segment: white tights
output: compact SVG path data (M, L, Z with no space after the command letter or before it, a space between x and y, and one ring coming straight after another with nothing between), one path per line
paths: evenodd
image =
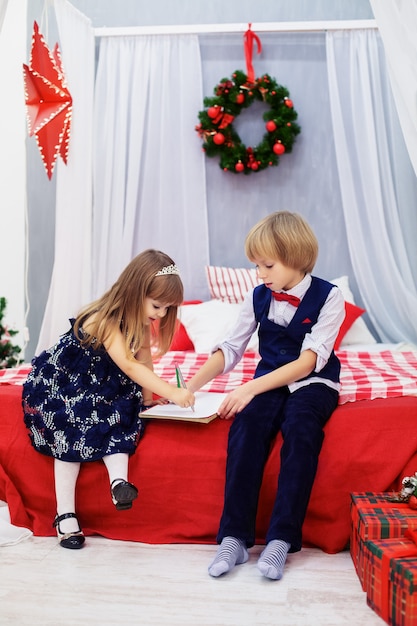
M55 490L58 516L66 513L75 512L75 495L76 485L81 466L81 462L68 462L54 459L54 470ZM116 479L128 480L128 463L129 455L126 453L115 453L117 454L107 455L102 458L107 470L110 484ZM69 518L60 523L62 533L78 531L78 521L74 518Z

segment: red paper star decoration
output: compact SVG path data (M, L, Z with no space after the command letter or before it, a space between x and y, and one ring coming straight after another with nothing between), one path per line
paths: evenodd
M27 111L28 128L30 137L35 135L44 165L49 179L51 179L58 153L67 164L68 149L72 111L72 97L67 87L58 46L56 43L52 54L43 37L39 32L38 24L34 21L34 30L32 40L31 55L29 65L23 64L25 91L25 100Z

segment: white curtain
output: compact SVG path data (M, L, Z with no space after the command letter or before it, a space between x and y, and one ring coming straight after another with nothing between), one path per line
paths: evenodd
M204 266L209 260L204 160L198 136L190 122L201 107L202 97L201 65L198 38L193 35L152 35L148 36L111 37L101 39L95 91L94 204L94 292L97 297L113 283L127 263L139 252L150 247L160 249L172 256L180 268L186 294L198 298L205 289Z
M391 84L405 140L416 174L417 174L417 36L417 0L369 0L384 44Z
M2 27L5 15L7 8L8 0L0 0L0 33L2 28Z
M94 34L89 20L66 0L54 0L60 38L60 45L67 82L73 101L73 110L68 162L65 166L59 158L56 166L57 172L55 246L55 257L51 284L36 353L56 342L58 336L69 328L68 318L76 314L80 307L91 300L91 216L92 194L92 132L94 73Z
M396 157L401 158L398 142L398 132L389 133L389 87L383 80L386 74L382 48L377 31L327 32L327 61L332 119L343 206L349 247L355 275L368 313L383 342L417 341L417 295L415 277L405 241L406 233L415 230L416 196L408 196L407 219L402 219L398 204L401 197L396 188L395 179Z

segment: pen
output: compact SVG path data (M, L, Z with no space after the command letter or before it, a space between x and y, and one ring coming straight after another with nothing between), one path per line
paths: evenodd
M178 364L175 364L176 375L177 383L177 387L187 389L183 375ZM193 412L195 412L195 410L194 406L190 407Z
M176 364L175 366L176 373L177 387L180 388L181 388L181 380L178 366Z

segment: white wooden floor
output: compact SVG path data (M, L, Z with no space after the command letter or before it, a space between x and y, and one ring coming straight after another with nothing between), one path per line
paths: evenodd
M290 555L282 581L270 581L262 577L256 568L256 560L262 548L257 546L251 550L249 562L237 567L226 576L214 579L207 574L207 567L217 547L206 545L152 545L108 540L100 537L87 537L85 547L78 551L62 549L55 538L30 537L15 545L0 547L0 625L31 626L109 625L174 626L261 626L266 625L293 626L380 626L384 623L368 606L348 552L330 555L316 549L304 549L299 553Z

